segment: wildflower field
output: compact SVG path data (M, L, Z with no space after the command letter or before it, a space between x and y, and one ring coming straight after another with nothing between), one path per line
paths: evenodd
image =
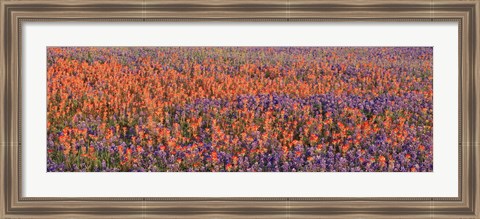
M112 172L140 171L163 172L416 172L433 172L433 48L429 47L48 47L47 55L47 172L107 171Z

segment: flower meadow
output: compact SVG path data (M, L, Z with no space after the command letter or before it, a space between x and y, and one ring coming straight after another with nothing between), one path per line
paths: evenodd
M47 55L47 172L318 172L433 172L433 47L48 47Z

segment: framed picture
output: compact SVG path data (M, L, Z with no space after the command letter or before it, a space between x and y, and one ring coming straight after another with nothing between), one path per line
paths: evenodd
M0 136L1 218L184 218L310 218L324 217L347 218L369 217L422 218L479 218L479 116L479 1L269 1L86 1L38 1L1 1Z

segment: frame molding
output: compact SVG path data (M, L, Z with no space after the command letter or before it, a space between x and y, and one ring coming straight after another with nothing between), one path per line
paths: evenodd
M66 217L83 218L109 218L113 217L132 218L180 217L199 218L221 217L244 218L315 217L354 218L358 217L443 218L480 218L480 164L480 133L478 129L480 122L480 44L480 0L427 0L411 1L345 0L340 2L332 0L301 0L297 1L251 0L205 0L200 2L192 0L144 0L140 1L120 0L90 0L68 1L40 0L0 0L0 169L0 218L62 218ZM459 98L460 102L459 125L459 198L396 198L392 197L376 198L177 198L36 198L22 197L21 186L21 78L21 39L22 23L28 21L84 21L91 22L100 21L141 22L164 21L236 21L330 22L365 21L386 22L390 21L407 22L425 22L454 21L459 23Z

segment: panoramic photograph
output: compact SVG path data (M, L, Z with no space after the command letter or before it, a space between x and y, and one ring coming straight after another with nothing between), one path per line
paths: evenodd
M433 172L433 47L47 47L47 172Z

